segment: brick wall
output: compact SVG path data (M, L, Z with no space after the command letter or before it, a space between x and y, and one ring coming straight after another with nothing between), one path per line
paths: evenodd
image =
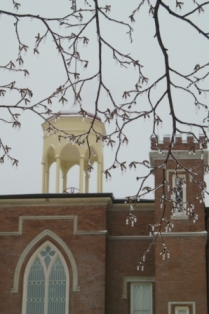
M196 314L207 313L207 295L206 272L206 266L205 249L206 241L205 237L166 237L164 240L171 254L171 258L164 261L159 253L161 246L160 240L155 247L155 314L167 313L168 306L168 302L177 302L195 302L196 306Z
M137 204L134 213L137 218L137 222L134 227L126 224L126 219L129 210L129 206L124 204L116 205L109 209L107 218L108 224L107 253L106 258L107 258L106 267L107 271L106 284L106 313L110 314L114 314L118 313L122 314L126 314L130 313L130 281L127 285L127 296L123 298L123 283L125 277L154 277L154 249L147 256L146 266L144 272L137 271L137 267L139 259L147 249L152 239L148 234L147 226L150 222L154 222L154 212L153 203L141 204Z
M172 186L172 177L176 168L179 174L185 174L186 178L186 199L195 205L194 211L198 214L199 218L195 224L191 218L185 219L182 218L174 219L171 212L171 202L166 202L166 218L174 223L174 227L171 233L163 235L163 240L170 253L171 257L163 261L160 252L162 248L162 243L160 237L155 246L155 314L168 313L168 302L195 302L197 314L207 313L207 294L206 271L206 234L204 234L205 228L205 208L203 203L200 203L197 197L201 192L201 190L190 175L180 166L182 166L190 170L194 167L195 177L199 183L204 181L204 159L201 159L201 141L205 140L201 138L199 143L195 142L193 138L188 136L184 142L181 137L177 137L174 145L172 148L172 154L177 160L169 158L166 167L160 167L155 172L155 185L158 186L163 182L163 175L167 178L171 188ZM156 146L156 139L152 139L151 144L152 149L156 151L159 147L164 154L151 153L152 162L154 167L161 164L166 156L170 141L169 137L164 137L163 141ZM159 222L162 214L161 204L160 200L163 194L170 197L170 192L162 187L155 191L155 223ZM204 158L208 155L204 151ZM181 165L177 167L177 161ZM166 231L163 227L161 231ZM188 153L192 148L191 154Z
M69 313L74 314L88 313L93 314L130 314L130 279L126 284L127 294L124 298L124 278L155 278L153 285L153 293L154 297L153 314L166 314L168 310L168 302L196 302L196 314L203 314L207 312L206 263L206 243L204 215L204 204L199 202L196 196L200 191L191 176L186 173L186 199L195 204L195 210L200 217L194 225L192 219L173 219L171 212L171 202L166 203L166 217L174 223L173 234L163 235L163 239L171 254L171 258L163 261L160 253L162 244L159 238L153 249L147 255L144 272L135 270L139 260L152 241L146 225L159 222L162 212L160 199L163 193L169 196L169 191L163 191L162 187L156 190L155 197L155 204L147 202L137 204L134 213L138 219L135 226L126 225L126 220L129 210L128 204L113 204L112 198L99 195L92 198L88 195L80 197L69 197L65 199L60 195L56 200L40 196L36 198L26 197L14 199L0 198L0 314L20 314L22 306L23 282L24 271L30 258L40 245L49 240L58 248L64 257L69 268L70 280ZM201 143L196 143L190 137L184 142L178 137L172 151L183 167L190 169L195 166L196 179L201 182L204 174L203 166L204 162L201 158ZM27 254L20 270L20 279L17 293L11 293L16 265L23 251L31 241L46 229L55 233L71 250L78 268L78 283L81 291L74 292L72 280L73 276L71 263L65 251L60 243L48 235L38 241ZM158 168L155 173L155 186L162 184L163 174L167 173L168 182L172 187L172 173L176 166L175 160L169 159L166 168L162 167ZM152 149L154 150L151 154L152 166L158 166L166 155L158 154L156 143L152 138ZM159 144L159 148L166 151L170 141L165 137L163 142ZM192 146L196 155L188 153ZM17 228L21 222L20 217L22 217L22 230ZM73 217L77 216L77 226ZM204 151L204 159L206 155Z
M17 314L21 313L22 304L23 282L23 277L25 268L29 259L39 246L47 240L50 240L60 251L64 257L69 268L70 276L70 288L69 313L73 313L80 314L84 312L88 313L105 314L105 282L106 272L105 268L106 258L106 233L98 233L106 228L106 205L89 205L85 202L84 206L74 204L70 205L53 205L53 201L45 202L47 204L38 206L32 201L33 205L21 206L1 206L0 213L0 287L1 294L0 305L0 313L5 314ZM46 229L51 230L65 242L71 251L77 264L80 290L80 292L72 292L72 266L63 248L53 239L48 236L41 239L30 251L25 259L21 269L20 279L18 293L11 293L16 265L21 254L27 245L39 234ZM59 218L52 220L42 219L34 220L29 217L38 217L40 216L51 217L56 216L62 216L77 215L78 219L78 232L85 231L86 234L75 234L73 230L74 229L73 220L65 219L59 220ZM6 232L16 232L18 229L18 221L20 216L28 216L27 220L23 221L22 235L7 235ZM5 235L1 234L5 231Z

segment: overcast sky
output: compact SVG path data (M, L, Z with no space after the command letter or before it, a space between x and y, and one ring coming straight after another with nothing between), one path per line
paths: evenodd
M0 194L15 194L40 193L42 172L41 163L42 157L43 135L41 126L42 120L33 114L24 112L20 119L22 125L19 131L1 122L0 127L2 140L8 145L12 147L11 155L19 160L19 166L15 167L7 160L0 167ZM61 58L53 44L52 39L48 36L45 43L40 46L40 56L34 56L33 51L36 35L45 33L45 28L38 20L27 18L19 22L19 30L21 41L30 47L25 57L25 63L23 67L28 69L30 73L29 78L24 78L22 74L16 74L0 69L0 86L16 81L19 86L32 88L34 94L33 99L34 103L50 94L66 80ZM130 45L126 26L116 25L101 18L101 34L108 41L126 54L130 53L132 57L138 59L143 66L143 73L151 82L164 73L163 58L155 37L154 19L148 13L148 7L146 3L137 14L133 34L133 43ZM201 65L209 61L209 40L202 37L185 23L170 17L164 9L160 11L160 27L165 45L168 50L171 65L185 74L191 73L197 63ZM150 143L149 137L152 133L152 121L142 121L132 124L127 130L129 145L123 148L120 155L121 161L127 160L128 165L132 160L141 161L149 159ZM113 59L111 51L104 47L103 56L104 79L108 87L113 91L115 99L122 102L122 96L123 92L134 88L137 75L133 70L122 69ZM23 14L29 13L46 17L62 17L71 11L71 2L67 0L19 0L21 6L17 13ZM141 167L134 171L128 171L122 175L118 169L114 170L113 177L109 183L104 180L104 192L113 192L115 197L122 198L136 193L138 184L135 178L146 174L146 169ZM1 15L0 24L0 65L5 65L11 60L17 60L18 46L14 29L15 18ZM172 91L177 114L187 121L200 123L208 113L203 110L196 114L194 103L189 96L184 93ZM90 39L88 47L84 47L80 43L78 48L83 58L90 60L89 67L87 74L96 72L98 67L97 50L97 39L95 33L95 25L94 23L86 29L85 35ZM140 2L135 0L115 0L111 2L112 10L109 16L128 23L130 22L129 16ZM95 91L96 81L86 86L83 95L83 107L90 112L94 110ZM160 139L165 134L171 134L170 126L171 122L166 101L164 101L158 113L163 119L163 123L159 130ZM209 32L209 8L205 8L204 14L195 13L193 20ZM73 95L68 94L69 102L62 108L58 101L52 105L55 111L73 109ZM104 150L105 168L111 165L114 152L105 146ZM0 0L0 10L13 11L12 0ZM0 98L0 104L14 103L18 94L10 93L6 98ZM68 186L78 186L78 182L73 171L68 180ZM103 95L99 104L105 108L109 106L108 96ZM50 191L54 192L55 182L53 166ZM193 1L187 0L184 9L194 8ZM207 95L201 95L201 101L209 105ZM140 104L141 108L146 108L148 102L143 98ZM84 1L77 1L77 8L84 7ZM72 29L68 28L62 31L67 35L72 33ZM114 128L114 124L106 127L107 133ZM159 96L161 89L153 93L153 98ZM169 0L169 5L174 9L175 1ZM7 117L5 110L1 109L1 117ZM90 191L95 192L95 183L92 183ZM99 1L102 7L109 2L105 1ZM153 185L153 177L146 185ZM205 89L209 87L209 83L207 79ZM153 194L146 197L154 198ZM176 13L182 13L178 9Z

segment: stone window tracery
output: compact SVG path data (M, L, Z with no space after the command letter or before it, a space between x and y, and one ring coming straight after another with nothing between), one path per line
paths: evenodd
M69 283L69 276L66 264L61 254L52 244L47 241L47 243L39 248L33 255L29 261L25 271L24 280L23 303L23 314L68 314L68 305Z

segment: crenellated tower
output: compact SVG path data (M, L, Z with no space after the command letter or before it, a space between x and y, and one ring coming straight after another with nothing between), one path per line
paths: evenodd
M164 209L165 214L161 230L162 239L159 234L155 247L155 313L207 313L206 276L206 246L207 234L205 230L204 182L204 164L208 165L208 152L204 137L200 136L199 140L196 142L192 136L188 136L184 141L179 134L176 139L169 156L168 155L170 140L170 136L165 136L162 142L158 142L155 137L151 139L151 147L150 158L152 167L156 167L155 174L155 187L160 187L155 190L155 222L156 226L160 222ZM167 249L168 254L162 254L163 247ZM171 223L168 228L167 222ZM166 163L163 162L167 159Z

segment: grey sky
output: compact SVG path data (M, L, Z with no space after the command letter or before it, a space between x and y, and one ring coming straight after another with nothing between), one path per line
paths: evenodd
M20 130L14 129L9 125L0 123L1 137L6 144L12 147L11 155L17 158L20 162L18 167L12 167L9 161L0 166L0 194L33 193L40 193L41 187L42 131L41 126L42 120L33 114L23 113L20 119L22 125ZM30 73L29 78L24 78L22 74L14 74L0 69L0 86L15 80L19 86L27 86L34 90L33 102L37 101L47 96L66 80L62 61L49 36L44 44L40 46L40 56L34 56L33 51L35 35L44 33L45 29L41 23L28 18L20 22L20 29L21 41L30 47L25 57L25 63L23 67L28 69ZM148 13L148 7L146 3L137 14L133 34L133 43L130 45L126 27L101 20L101 32L104 38L126 54L130 53L134 58L138 59L143 66L143 73L152 82L164 72L163 58L155 38L154 20ZM191 72L196 64L203 64L208 62L209 50L209 41L198 35L196 31L191 29L184 23L169 16L166 12L162 9L160 28L169 54L172 67L182 70L185 74ZM137 75L133 68L131 70L123 69L113 59L110 51L104 46L103 55L103 77L117 100L122 102L122 96L123 92L134 88ZM122 149L120 156L121 162L127 160L128 165L133 160L141 161L149 158L148 154L150 145L149 138L151 134L152 120L133 123L127 130L129 144ZM35 0L21 0L21 9L17 12L21 14L28 13L51 17L61 17L70 12L71 3L67 0ZM119 169L114 170L112 179L109 183L104 180L104 192L113 192L116 197L122 197L135 194L138 186L135 177L144 175L146 172L144 168L140 167L135 171L128 171L122 175ZM1 16L0 23L0 55L1 65L5 65L11 60L17 60L18 46L15 36L14 27L14 18ZM184 93L174 91L173 96L178 115L188 121L202 122L207 113L203 110L197 114L190 97ZM93 23L86 31L86 36L90 39L89 46L85 47L80 43L78 48L83 58L90 60L89 68L85 74L96 73L98 65L97 56L97 40L95 34L95 24ZM115 0L110 2L112 9L110 16L129 23L129 16L141 1ZM86 110L93 111L96 86L96 81L87 85L83 94L83 105ZM170 134L170 118L166 101L164 101L158 113L163 119L163 124L159 128L159 135L162 139L163 134ZM209 31L208 19L209 15L209 7L203 15L195 13L194 21ZM0 0L0 10L13 11L12 0ZM114 152L109 148L105 148L105 167L110 166ZM12 93L4 98L0 97L0 103L4 104L14 102L17 95ZM107 107L111 104L104 92L100 103L103 107ZM67 185L76 187L77 183L72 172ZM73 102L73 95L68 94L69 100L64 109L72 108ZM163 86L155 90L152 95L153 99L159 97ZM145 109L147 105L146 97L141 97L140 108ZM58 112L62 107L57 99L52 108ZM186 0L184 10L188 7L194 8L193 1ZM77 8L84 6L84 1L77 1ZM72 29L63 29L65 34L72 34ZM114 123L106 127L107 133L114 127ZM171 7L175 7L175 1L167 1ZM208 100L202 95L202 102L208 104ZM153 179L150 179L146 185L153 184ZM6 113L1 109L1 115L6 117ZM101 6L109 3L103 0ZM208 80L205 87L208 88ZM147 196L153 198L153 194ZM78 64L78 70L81 70Z

